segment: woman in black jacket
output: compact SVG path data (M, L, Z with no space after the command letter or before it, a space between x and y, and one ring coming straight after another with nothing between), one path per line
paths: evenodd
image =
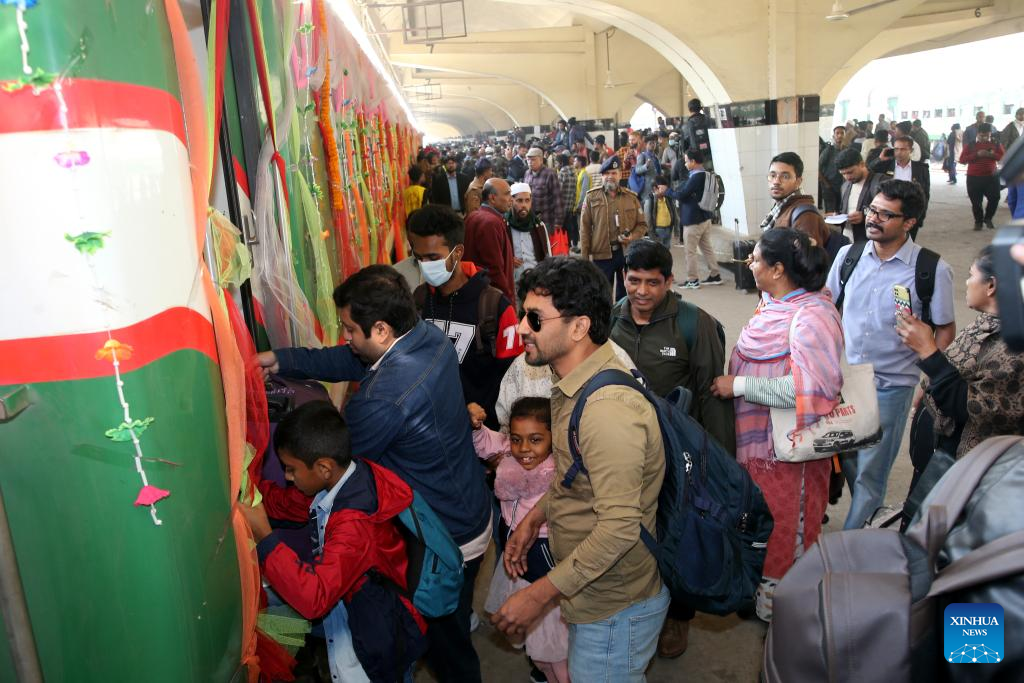
M944 352L937 350L930 327L910 315L897 315L897 330L906 345L919 354L919 364L926 376L922 383L925 393L915 421L911 449L916 470L923 470L933 451L938 449L960 458L983 440L996 435L1024 434L1024 353L1010 351L1000 335L1000 321L996 296L997 284L993 269L992 246L985 246L971 267L966 296L967 304L979 313L976 319L962 330Z

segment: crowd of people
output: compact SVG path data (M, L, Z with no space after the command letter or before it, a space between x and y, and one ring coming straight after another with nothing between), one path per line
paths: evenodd
M819 163L819 205L828 213L861 213L856 192L851 206L845 177L854 173L859 178L866 169L869 177L880 174L917 182L926 193L926 208L931 186L931 161L941 162L941 167L948 175L948 184L958 184L958 166L965 166L967 193L972 209L975 231L995 228L993 221L1003 188L997 173L997 165L1007 150L1024 132L1024 106L1015 111L1013 119L1000 130L996 128L994 116L982 110L976 112L975 121L962 130L961 123L953 123L948 134L937 135L934 143L919 118L912 121L888 121L881 114L876 125L872 121L851 122L834 128L832 140L822 142ZM1007 202L1014 218L1024 217L1024 197L1019 183L1007 186ZM859 219L850 223L852 229L862 225ZM917 227L923 227L923 215Z
M277 349L259 354L261 368L286 377L359 383L340 412L328 403L309 403L285 417L273 437L290 487L261 482L264 504L247 510L267 584L308 618L322 618L334 681L409 680L420 654L440 681L481 681L481 666L471 638L475 581L491 542L498 558L484 603L494 625L529 656L535 681L641 681L653 656L678 657L686 651L693 607L669 593L639 530L654 529L667 456L657 415L643 395L625 386L604 386L589 397L580 417L578 441L586 475L578 477L569 448L569 423L583 389L603 369L635 370L658 396L684 386L693 396L691 415L739 463L762 492L775 521L750 618L772 621L774 587L821 533L834 469L830 457L795 464L776 458L771 410L795 409L797 427L811 425L840 404L844 363L872 365L883 434L879 443L838 457L852 498L844 529L862 528L882 504L909 416L914 414L913 464L920 471L937 448L960 457L989 435L1024 433L1024 354L1011 351L999 337L998 287L988 246L979 253L967 279L967 303L979 316L957 333L951 265L914 239L927 214L931 177L919 168L930 147L914 123L874 132L840 126L820 159L824 213L847 214L835 230L802 187L804 163L793 151L777 154L765 172L773 203L748 264L761 297L738 337L729 341L720 322L676 291L722 282L708 232L712 216L701 205L711 159L705 118L696 100L685 125L651 132L627 131L627 143L616 151L571 120L559 123L549 142L513 139L458 155L425 148L409 171L407 238L411 256L393 266L369 265L338 285L334 295L346 344L324 349ZM423 616L407 594L409 558L396 518L417 495L429 505L463 555L464 579L455 609L442 616ZM1001 148L981 120L962 153L969 171L998 162ZM314 556L302 557L275 530L277 519L313 523ZM673 239L685 245L686 281L674 282ZM909 291L907 306L894 306L894 287ZM553 254L560 230L569 235L569 248ZM709 275L700 280L698 251L704 256ZM992 214L974 212L979 225L991 224Z

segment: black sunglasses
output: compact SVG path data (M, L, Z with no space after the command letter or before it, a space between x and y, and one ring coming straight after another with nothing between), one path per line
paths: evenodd
M535 309L530 311L526 312L524 316L530 329L534 332L539 332L542 326L542 322L562 318L568 317L572 314L566 314L545 318L541 318L539 314Z

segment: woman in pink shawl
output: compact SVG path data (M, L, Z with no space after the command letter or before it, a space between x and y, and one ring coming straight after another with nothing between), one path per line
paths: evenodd
M755 314L742 331L730 359L729 375L716 378L711 391L721 398L735 397L737 459L761 489L774 518L774 527L768 543L762 581L757 592L756 612L761 619L770 621L774 588L796 559L817 540L827 502L831 461L827 458L803 463L788 463L776 461L769 408L796 408L798 429L812 424L836 407L843 380L840 367L844 346L840 317L824 285L828 271L828 254L805 234L789 229L773 229L766 232L754 250L749 267L762 294Z

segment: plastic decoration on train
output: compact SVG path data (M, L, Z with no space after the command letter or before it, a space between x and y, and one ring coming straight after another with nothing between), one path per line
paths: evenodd
M0 498L21 575L15 590L27 607L31 627L0 649L0 683L16 680L14 661L36 660L47 680L251 681L286 677L302 621L260 612L260 584L252 538L239 506L260 502L255 484L269 438L266 401L256 350L286 345L331 346L341 338L332 289L362 266L405 257L403 191L419 138L400 101L332 3L321 0L206 0L186 4L175 0L0 0L0 194L5 242L0 267L13 295L0 297Z

